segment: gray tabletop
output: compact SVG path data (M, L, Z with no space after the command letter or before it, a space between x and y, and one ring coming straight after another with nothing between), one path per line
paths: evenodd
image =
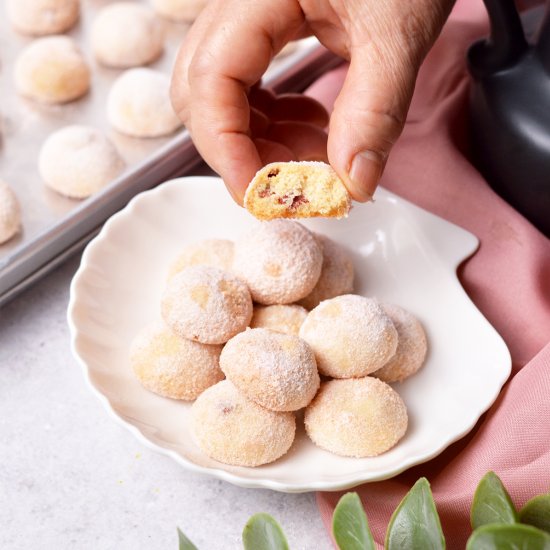
M78 265L79 257L71 260L0 310L0 496L0 548L7 550L37 547L48 550L72 548L102 550L177 549L176 526L180 526L201 550L241 549L241 531L247 519L259 510L270 513L281 523L294 550L324 550L332 547L321 521L313 493L294 495L254 489L243 489L224 482L188 472L170 459L146 448L108 417L100 403L88 390L78 365L71 355L66 317L70 281Z

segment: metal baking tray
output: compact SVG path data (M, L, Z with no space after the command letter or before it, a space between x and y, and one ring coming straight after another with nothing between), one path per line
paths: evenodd
M105 104L110 86L121 71L102 67L95 62L88 46L89 26L97 10L108 2L104 0L93 0L82 4L82 17L77 27L68 33L78 42L92 68L92 88L87 96L75 102L60 106L40 105L17 96L13 86L13 65L18 53L33 39L19 34L11 28L0 6L0 94L2 101L0 108L0 178L8 182L17 195L22 207L23 229L17 236L0 247L0 306L80 249L96 234L105 220L125 205L133 196L170 178L191 173L202 161L185 129L167 138L143 139L130 138L112 130L106 121ZM37 158L42 143L51 132L65 125L75 123L92 125L104 131L111 139L127 163L126 171L99 193L83 201L74 200L58 195L43 184L37 170ZM307 39L299 42L293 52L275 61L264 79L264 84L278 92L301 91L327 70L338 65L342 61L326 50L315 39ZM166 31L166 47L164 55L150 66L169 74L179 45L189 26L163 20Z

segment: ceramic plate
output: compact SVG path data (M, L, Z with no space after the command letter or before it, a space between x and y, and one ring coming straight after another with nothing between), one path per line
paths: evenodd
M479 243L473 235L380 188L375 203L356 205L347 219L338 221L317 219L304 222L308 228L326 234L346 247L352 256L356 271L356 293L399 304L414 313L422 322L428 335L429 351L426 364L416 375L395 387L407 405L410 421L406 436L391 450L375 458L358 459L336 456L313 445L301 428L289 453L272 464L254 468L228 466L207 458L197 447L189 430L189 404L151 394L136 381L129 365L128 350L132 337L145 325L159 316L160 299L169 264L185 244L207 238L237 238L243 231L259 222L233 203L219 178L189 177L171 181L135 197L126 208L112 217L84 252L80 267L72 283L68 316L74 353L84 370L85 377L108 411L146 445L166 454L185 467L247 487L261 487L290 492L345 489L364 482L391 477L438 454L472 428L482 413L492 404L510 373L511 357L502 339L467 297L456 276L456 266L475 251Z

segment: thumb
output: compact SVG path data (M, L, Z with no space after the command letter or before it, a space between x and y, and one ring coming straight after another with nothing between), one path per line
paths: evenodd
M379 180L392 147L402 131L414 87L416 71L408 59L385 56L370 43L351 50L350 66L342 89L335 103L329 126L328 155L330 163L343 181L354 199L363 202L371 199Z

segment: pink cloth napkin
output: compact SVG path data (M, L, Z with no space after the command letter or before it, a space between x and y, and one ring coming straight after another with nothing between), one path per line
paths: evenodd
M376 541L382 545L390 515L417 477L425 476L430 480L449 549L463 549L469 533L469 511L475 486L488 469L493 469L502 478L517 507L536 494L550 490L550 241L510 206L494 193L467 158L467 105L468 77L465 60L466 48L476 39L488 34L487 16L481 0L459 0L439 39L422 66L404 132L391 154L382 182L385 187L426 209L474 233L481 241L480 250L459 269L459 277L468 294L505 340L512 354L513 374L498 400L468 436L450 447L436 459L412 469L391 480L363 485L358 488ZM319 100L330 110L348 69L344 66L324 76L311 87L308 93ZM342 493L318 493L318 503L326 527L330 530L332 511Z

